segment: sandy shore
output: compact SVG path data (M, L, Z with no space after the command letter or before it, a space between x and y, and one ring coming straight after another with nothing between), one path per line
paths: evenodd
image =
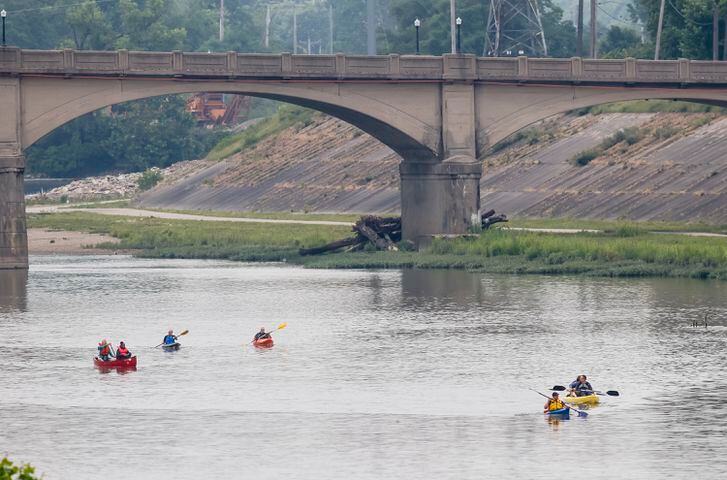
M120 250L89 248L97 244L109 242L114 243L119 243L118 239L105 235L68 231L53 231L44 229L32 228L28 230L28 246L30 254L39 255L62 254L76 254L97 255L102 254L111 255L123 252Z

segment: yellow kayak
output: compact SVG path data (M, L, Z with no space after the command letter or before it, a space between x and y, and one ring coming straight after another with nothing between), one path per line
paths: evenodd
M567 403L576 405L583 404L587 404L594 405L599 403L599 396L595 394L590 394L592 395L580 396L581 397L565 396L561 397L561 400Z

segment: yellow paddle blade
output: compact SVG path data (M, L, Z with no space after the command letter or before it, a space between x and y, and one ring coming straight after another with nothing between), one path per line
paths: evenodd
M189 330L185 330L178 335L178 336L182 336L188 334L189 332Z
M283 329L287 327L287 322L283 323L281 323L277 328L277 330L279 330Z

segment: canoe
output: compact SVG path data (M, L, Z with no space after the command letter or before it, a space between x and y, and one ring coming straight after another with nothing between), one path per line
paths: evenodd
M568 404L579 405L587 404L590 405L594 405L598 404L600 400L598 395L594 394L583 396L577 397L573 397L565 396L561 397L561 400Z
M117 359L106 361L101 360L97 357L94 357L94 366L102 368L135 368L137 364L137 356L132 357L127 359Z
M176 342L175 343L162 345L162 349L167 352L176 351L180 349L181 345L180 343Z
M270 338L263 338L258 340L254 340L253 343L254 346L260 348L268 348L273 346L273 339L269 337Z
M561 409L548 411L546 414L551 417L563 418L565 419L569 418L570 412L570 407L566 407Z

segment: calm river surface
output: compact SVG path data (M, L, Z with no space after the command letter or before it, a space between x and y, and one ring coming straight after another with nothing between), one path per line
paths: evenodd
M130 479L382 479L559 478L617 479L724 478L727 473L727 327L719 317L727 304L727 284L685 280L628 280L533 276L496 276L443 271L320 271L280 266L204 261L145 260L126 257L58 257L32 257L30 273L0 273L0 454L35 464L47 480L90 479L119 476ZM532 391L571 381L578 373L586 373L596 388L620 390L621 398L607 398L585 418L548 424L541 411L544 400ZM138 371L100 373L91 363L99 339L124 340L139 359ZM275 335L276 346L264 352L245 345L260 326L270 327L285 321L289 326ZM153 348L169 328L191 330L178 353L166 353ZM716 314L708 329L690 327L708 309Z

